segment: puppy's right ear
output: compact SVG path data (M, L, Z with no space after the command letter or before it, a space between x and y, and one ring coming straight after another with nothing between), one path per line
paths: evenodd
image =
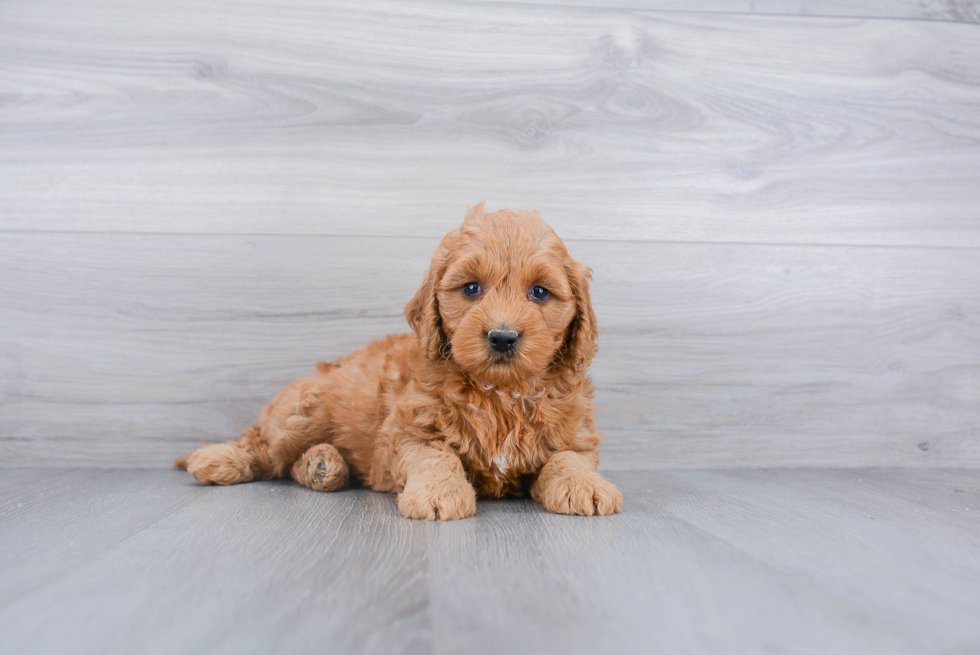
M444 340L438 308L437 289L441 274L435 258L426 274L422 284L415 295L405 308L405 316L410 326L417 336L422 353L429 358L434 360L440 357Z
M434 254L421 286L405 309L406 319L417 336L422 354L433 360L447 357L446 340L439 311L437 294L441 280L447 269L454 249L458 243L460 231L465 228L461 227L448 233L441 241ZM468 211L464 223L481 218L484 214L483 201Z

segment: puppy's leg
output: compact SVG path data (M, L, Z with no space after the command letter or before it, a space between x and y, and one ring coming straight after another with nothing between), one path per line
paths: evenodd
M398 504L401 514L407 518L435 520L451 520L472 516L476 510L476 492L467 479L461 460L444 442L430 442L418 440L408 440L399 445L397 465L401 474L405 476L405 484L398 496Z
M227 485L258 480L285 477L291 466L305 451L329 438L328 424L329 412L324 394L328 376L322 375L295 381L280 392L269 406L264 408L256 425L245 430L237 441L204 445L175 463L180 468L185 468L201 482Z
M613 514L621 511L623 498L621 492L613 485L604 479L597 471L598 458L596 452L582 453L571 451L563 451L553 455L543 467L531 489L532 498L550 512L588 516Z
M345 488L349 482L349 467L338 450L330 444L323 443L314 446L309 449L295 461L291 468L291 476L302 485L318 491L335 491Z

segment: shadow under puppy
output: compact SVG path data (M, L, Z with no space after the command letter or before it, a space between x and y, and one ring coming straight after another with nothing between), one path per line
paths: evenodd
M400 512L408 518L449 520L474 515L477 497L530 496L549 511L563 514L602 515L620 512L623 495L597 472L600 435L593 422L592 387L586 371L597 349L597 327L588 289L589 269L571 258L559 237L533 212L504 210L486 214L482 203L468 212L462 225L442 239L420 288L404 312L415 334L389 335L332 364L320 363L314 376L291 383L261 412L259 421L236 441L204 445L176 462L202 482L226 485L289 476L313 490L332 491L346 487L352 473L374 490L397 493Z

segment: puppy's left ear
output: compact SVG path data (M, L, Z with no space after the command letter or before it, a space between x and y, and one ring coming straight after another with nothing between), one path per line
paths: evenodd
M438 310L437 287L441 274L434 259L420 287L405 309L405 316L410 326L417 336L422 353L430 359L439 359L444 339L441 324L441 318Z
M569 335L567 339L565 360L567 365L577 373L582 373L588 368L598 349L598 328L589 290L589 283L592 273L591 269L571 259L565 268L576 303L576 312L569 329Z

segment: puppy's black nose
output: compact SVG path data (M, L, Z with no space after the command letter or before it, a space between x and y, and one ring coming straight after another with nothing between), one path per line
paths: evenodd
M488 340L492 348L496 351L502 353L506 353L515 349L519 340L519 333L509 330L491 330L487 335Z

